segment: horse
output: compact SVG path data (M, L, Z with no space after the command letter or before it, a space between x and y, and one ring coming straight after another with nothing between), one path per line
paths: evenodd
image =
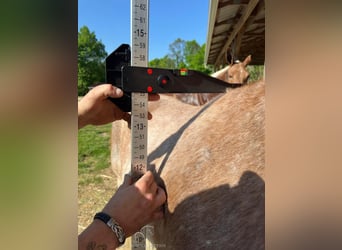
M265 210L264 185L265 148L264 97L264 81L259 81L231 91L204 107L175 133L149 154L149 162L151 169L155 169L167 194L167 203L165 207L165 217L163 221L154 223L154 244L164 249L264 249ZM167 159L159 163L154 164L155 156L164 155Z
M168 136L173 134L195 114L203 108L201 106L209 102L213 99L222 94L216 93L200 93L190 93L188 94L161 94L159 102L149 102L149 110L155 118L148 122L148 152L151 152L164 141L165 141ZM129 128L130 124L123 120L112 123L111 138L111 166L114 173L117 177L117 183L122 183L124 174L130 171L131 133ZM246 83L248 79L249 74L246 68L251 61L251 55L247 56L243 62L231 64L212 74L212 76L229 83Z
M251 62L251 54L245 58L243 62L236 61L216 72L211 75L211 76L231 84L242 83L247 83L249 77L249 73L246 69L247 65ZM175 97L183 102L193 105L198 106L205 104L210 101L218 95L217 93L184 93L180 94L176 93L178 94L174 94Z
M164 208L165 220L153 224L153 243L157 248L166 249L221 248L228 249L264 249L264 243L264 84L264 80L231 90L224 94L217 95L201 106L194 106L181 102L172 96L162 95L160 102L153 102L149 104L149 110L154 116L148 127L148 168L153 171L160 184L165 188L167 195L167 202ZM112 167L119 179L130 170L130 131L125 121L113 122L111 147ZM221 75L228 74L225 70Z

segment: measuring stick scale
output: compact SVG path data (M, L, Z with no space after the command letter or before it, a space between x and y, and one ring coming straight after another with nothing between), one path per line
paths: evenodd
M147 153L148 109L148 93L139 93L133 92L131 96L132 100L131 123L131 173L134 181L140 178L147 170ZM148 67L148 31L149 5L148 0L131 0L131 49L132 47L131 56L131 66ZM138 250L153 249L153 245L146 242L147 235L152 230L148 230L148 227L152 227L147 225L132 236L132 249Z
M134 179L135 180L145 173L147 169L147 138L148 116L148 94L144 93L137 93L133 92L132 97L131 126L132 130L131 172ZM132 49L131 54L131 65L134 66L146 67L148 63L148 0L131 0L131 45Z
M131 172L133 180L136 181L146 172L147 168L147 135L148 137L147 131L148 127L147 114L147 94L143 93L132 93L132 102L131 125L131 141L132 139L131 145L132 149L131 150Z

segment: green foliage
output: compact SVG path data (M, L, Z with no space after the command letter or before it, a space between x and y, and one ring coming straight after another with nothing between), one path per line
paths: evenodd
M180 68L185 66L185 57L184 53L185 47L185 41L179 38L177 38L173 43L169 45L170 54L169 56L175 63L176 68Z
M247 67L247 71L248 71L250 76L249 78L249 82L254 82L263 78L264 70L264 65L248 65Z
M105 67L104 60L107 55L105 48L101 41L98 41L94 32L89 31L88 27L83 26L78 33L78 95L84 95L88 90L88 86L89 86L97 82L104 82L105 78Z
M110 139L111 123L106 125L100 126L87 126L78 131L78 164L79 174L95 172L110 166Z
M208 74L212 72L209 68L205 67L204 63L205 45L204 43L201 47L195 40L190 41L186 41L179 38L169 45L169 49L170 53L162 58L157 58L149 62L149 67L168 68L187 68L200 71Z
M167 55L162 58L157 58L153 60L150 61L149 64L150 67L165 68L176 68L176 64L175 64L174 60L173 60Z
M194 39L193 41L187 42L186 45L185 54L187 65L187 67L191 69L196 70L209 74L211 73L211 70L204 65L205 47L205 43L201 46L199 46L197 42Z

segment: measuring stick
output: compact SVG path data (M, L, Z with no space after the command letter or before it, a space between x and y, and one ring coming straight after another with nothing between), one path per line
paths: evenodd
M131 124L131 136L132 140L131 147L132 145L131 154L131 173L134 181L141 177L147 170L147 148L148 114L148 93L136 93L132 92L132 99ZM148 0L131 0L131 65L133 66L148 67L148 29L149 7ZM152 246L147 246L146 238L147 234L151 232L148 225L132 236L132 249L145 250L146 245L148 249L152 248Z
M148 94L144 93L136 93L132 92L132 102L131 123L132 139L131 170L133 177L135 181L145 173L147 169L147 149L148 107ZM131 0L131 65L134 66L147 67L148 61L148 0Z

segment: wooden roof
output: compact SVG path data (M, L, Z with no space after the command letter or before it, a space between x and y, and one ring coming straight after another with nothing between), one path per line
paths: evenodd
M265 0L211 0L210 3L207 39L206 45L205 60L205 64L213 65L217 67L221 65L227 64L227 58L231 54L234 58L234 60L238 59L241 61L250 54L252 55L252 65L263 65L265 60Z

